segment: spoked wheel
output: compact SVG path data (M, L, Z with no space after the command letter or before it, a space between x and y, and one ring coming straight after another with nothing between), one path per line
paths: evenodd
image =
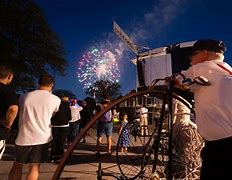
M169 139L170 134L169 132L168 117L168 113L166 110L166 103L164 99L160 96L156 96L163 103L161 108L159 110L160 117L151 130L149 136L141 136L139 128L138 122L134 121L126 126L122 131L128 131L130 136L130 143L127 152L120 152L120 139L123 133L120 134L117 146L117 163L121 173L125 179L150 179L148 180L168 179L171 172L173 179L199 179L199 172L201 164L200 159L200 152L202 145L202 140L196 130L192 126L186 127L186 125L178 125L187 130L183 131L180 131L180 136L177 136L177 139L173 138L172 141L173 143L172 150L170 150L169 145L170 144ZM174 94L174 98L175 98L187 106L186 107L191 109L191 106L188 107L187 104L183 98L179 98L179 96ZM179 142L182 138L186 142L177 148L175 141ZM171 170L169 169L170 165L170 152L172 155ZM186 133L187 135L190 139L186 139Z
M157 133L152 136L150 140L147 144L144 153L143 162L141 166L142 166L143 171L141 175L142 177L143 175L143 179L156 180L158 180L166 177L167 171L168 155L168 135L166 130L163 130L161 133L159 149L157 151L155 146L157 145ZM156 162L156 166L155 164Z
M125 179L139 179L139 177L143 170L140 165L143 163L143 157L145 149L145 147L150 137L150 135L146 134L141 135L139 121L135 120L132 122L127 124L123 129L120 135L119 136L118 140L116 153L117 163L121 173ZM122 150L122 146L121 144L123 136L124 133L128 133L129 137L128 145L127 149Z

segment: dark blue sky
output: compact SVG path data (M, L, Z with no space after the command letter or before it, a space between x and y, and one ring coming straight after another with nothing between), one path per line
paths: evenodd
M66 0L36 0L36 2L42 9L47 21L52 29L56 32L64 45L69 66L66 77L56 76L56 89L66 89L71 91L76 95L78 99L82 99L86 96L84 92L83 87L79 82L76 74L78 62L84 53L88 51L90 47L101 44L101 46L117 48L121 41L112 31L112 18L123 28L126 33L132 37L136 44L147 46L151 48L155 48L163 46L205 38L210 38L223 40L226 44L228 50L225 54L226 61L232 64L232 26L231 22L232 14L232 1L228 0L159 0ZM120 83L122 87L122 93L123 95L135 88L136 67L129 61L135 56L128 48L124 47L122 56L118 62L121 73Z

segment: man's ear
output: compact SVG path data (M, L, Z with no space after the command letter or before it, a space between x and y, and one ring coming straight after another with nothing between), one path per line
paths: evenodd
M49 88L50 86L50 92L54 91L53 90L53 88L54 84L50 84Z
M207 50L203 50L201 54L202 56L203 61L206 61L208 57L208 51Z
M13 78L13 74L10 74L7 76L8 84L10 84Z

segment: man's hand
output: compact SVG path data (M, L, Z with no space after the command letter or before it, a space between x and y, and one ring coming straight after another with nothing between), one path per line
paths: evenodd
M181 84L176 84L175 87L182 90L189 90L190 88L190 86L189 85Z
M18 106L16 105L11 105L8 109L7 111L5 120L3 120L3 123L6 128L10 129L10 128L13 123L13 122L15 119L17 115L18 111Z

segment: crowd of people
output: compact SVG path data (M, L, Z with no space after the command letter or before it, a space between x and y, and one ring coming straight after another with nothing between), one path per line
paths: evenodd
M29 168L26 179L38 179L39 174L40 164L48 161L53 162L59 162L63 155L64 154L65 144L70 145L80 130L84 128L86 124L90 121L92 114L87 106L87 101L78 101L75 99L70 99L65 94L52 95L52 89L55 83L54 78L50 75L42 75L38 81L38 89L18 96L8 85L11 83L14 74L12 69L8 66L4 64L0 64L0 108L1 112L0 131L0 159L5 151L5 143L9 135L11 127L18 113L18 132L15 141L15 160L9 174L8 178L12 180L17 179L21 179L23 167L24 164L29 164ZM112 142L111 138L113 127L113 118L117 120L116 113L113 117L110 110L97 122L97 150L102 140L102 135L105 133L107 137L108 149L108 154L111 154L111 146ZM106 99L99 104L98 111L100 111L108 106L110 100ZM82 142L86 143L85 134ZM49 153L49 147L51 148ZM101 153L98 150L97 153Z
M23 165L29 163L29 170L27 174L27 179L38 179L39 174L40 164L45 162L50 158L51 162L59 161L63 157L66 140L68 145L70 145L79 132L90 120L92 115L88 110L86 101L70 100L66 95L53 95L52 91L55 81L51 75L42 75L38 81L39 86L38 89L19 96L9 86L13 78L14 72L9 66L1 64L0 67L0 160L4 152L5 144L11 127L18 114L18 133L15 142L15 160L9 175L9 180L21 179ZM231 153L232 149L232 108L230 107L232 100L230 93L230 89L232 86L232 70L231 66L224 62L224 53L226 50L225 44L221 41L208 39L204 39L196 42L193 46L190 57L191 59L191 67L187 70L181 72L187 78L194 79L200 76L204 77L210 82L210 86L194 86L189 89L194 92L195 107L196 115L196 128L189 120L187 123L194 126L205 141L205 145L201 153L202 162L201 175L201 180L214 179L227 179L231 177L230 170L231 168L230 163L232 159ZM117 112L112 113L110 109L97 121L97 138L96 147L97 151L96 155L100 156L100 148L104 133L107 139L107 154L111 154L113 122L119 119ZM124 114L119 132L123 134L120 143L121 151L126 152L130 142L129 136L126 130L122 132L123 127L128 123L128 115ZM140 116L141 134L146 136L148 133L147 109L142 107L139 111ZM109 104L109 99L104 99L96 108L97 112L107 108ZM82 143L86 143L85 133ZM181 121L183 125L187 122ZM49 154L49 147L52 148ZM178 84L180 86L181 80Z
M92 116L92 112L90 112L86 101L78 101L75 99L71 99L63 94L54 95L52 91L55 81L53 77L47 74L39 77L38 84L38 89L18 96L8 85L9 85L13 78L13 71L8 65L0 65L0 85L1 94L0 99L2 103L0 107L1 109L0 138L1 158L4 152L6 139L8 138L11 127L18 113L18 129L17 136L15 140L15 160L7 178L12 180L21 179L23 167L24 164L29 164L29 168L26 179L38 179L39 175L40 164L48 161L56 163L62 158L65 150L65 145L69 146L77 135L86 125L90 120ZM105 133L107 140L107 154L111 155L113 123L118 123L120 120L119 113L114 109L112 114L111 110L105 113L97 122L97 138L96 147L97 151L96 155L100 155L100 146L102 142L103 136ZM96 113L103 110L108 107L110 101L109 99L105 99L96 106ZM125 135L123 137L122 148L125 152L129 144L129 136ZM124 113L122 124L119 131L126 125L128 116ZM85 133L82 143L86 143Z
M9 136L12 124L18 116L18 128L17 136L15 140L14 154L15 158L13 165L9 173L8 179L12 180L21 179L23 167L24 164L29 164L29 169L26 176L26 179L38 179L39 174L40 164L48 161L53 162L58 162L63 157L65 146L65 144L70 145L80 130L82 128L87 124L91 117L85 101L80 101L78 105L77 100L69 100L69 97L63 94L56 95L52 94L52 89L55 83L54 78L50 75L41 75L38 81L38 89L18 96L13 89L8 86L11 82L14 74L12 69L7 64L0 64L0 113L0 159L1 159L5 149L5 145L6 141ZM82 116L79 114L83 109Z

